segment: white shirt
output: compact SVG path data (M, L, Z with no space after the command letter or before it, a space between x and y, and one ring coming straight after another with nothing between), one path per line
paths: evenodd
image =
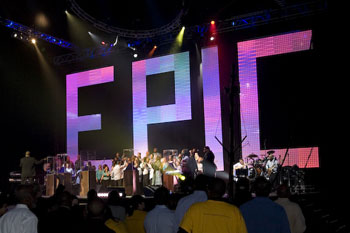
M280 205L284 208L287 215L291 232L292 233L303 233L306 229L305 219L303 215L302 211L300 207L297 203L292 202L287 198L278 198L275 202Z
M143 169L143 173L141 174L146 175L148 174L150 169L152 169L151 165L148 163L142 162L141 164L141 168Z
M248 168L246 164L242 165L239 161L238 163L234 164L233 168L234 176L236 176L236 170L239 169L243 169L241 168L247 169Z
M177 207L175 213L175 217L177 224L177 228L178 228L181 222L183 217L192 204L199 202L203 202L208 200L207 195L205 191L196 190L191 194L187 196L180 199L177 205Z
M274 167L272 170L272 172L277 172L278 161L275 157L274 159L270 160L267 161L266 165L266 169L268 169Z
M197 162L197 169L199 173L203 173L203 166L202 162Z
M0 218L0 232L3 233L37 233L37 226L38 220L36 216L30 211L26 205L22 204L17 204L15 208L9 211L4 215Z
M115 165L112 171L111 175L111 179L114 180L118 180L122 179L122 166L117 164L118 165Z
M177 226L175 222L175 216L174 212L170 210L164 205L156 205L154 209L149 212L146 216L144 222L144 226L146 233L174 233L178 231Z

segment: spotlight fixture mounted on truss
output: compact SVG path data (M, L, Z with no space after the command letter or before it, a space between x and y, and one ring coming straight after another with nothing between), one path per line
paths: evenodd
M2 24L7 27L14 30L15 31L12 36L15 38L20 39L27 38L34 39L37 41L39 39L64 48L73 49L77 48L77 46L76 46L70 42L67 41L41 32L24 25L18 23L11 20L5 19L1 17L0 18L0 24Z

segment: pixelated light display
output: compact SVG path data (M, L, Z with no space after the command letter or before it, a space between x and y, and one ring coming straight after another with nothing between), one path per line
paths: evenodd
M148 133L147 124L155 124L168 122L190 120L192 119L191 110L191 99L190 76L190 70L189 53L187 52L175 54L134 62L133 61L132 68L133 109L133 130L134 150L143 152L148 151ZM164 105L160 106L147 107L146 75L150 75L163 73L173 71L174 71L175 91L175 104Z
M216 46L210 48L202 49L202 67L203 89L204 113L205 135L205 144L208 145L215 155L215 163L217 166L218 170L223 170L224 165L223 156L223 148L215 138L215 135L222 143L222 131L221 112L220 89L219 68L218 49Z
M74 162L79 152L78 145L78 133L80 132L94 130L101 130L101 115L97 114L82 116L78 116L78 88L93 85L114 81L114 70L113 66L81 72L67 75L66 80L66 86L67 128L67 153L71 158Z
M240 99L241 115L244 120L244 124L241 125L242 133L242 137L247 136L246 141L249 143L245 143L242 148L243 158L252 153L259 155L261 154L265 154L265 151L261 150L260 141L259 115L258 96L258 90L256 60L259 57L263 57L306 50L310 49L312 33L311 29L306 31L296 32L275 36L240 42L238 44L239 77L241 94L240 95ZM319 167L318 152L318 147L313 148L290 148L288 160L286 159L284 165L292 165L296 164L300 167L304 167L306 163L307 158L311 152L311 156L307 166L308 167ZM277 155L282 155L282 159L287 149L275 149Z

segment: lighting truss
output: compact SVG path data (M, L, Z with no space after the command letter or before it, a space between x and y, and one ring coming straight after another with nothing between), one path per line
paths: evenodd
M187 13L187 10L181 10L177 16L169 23L161 27L155 29L145 30L130 30L112 26L105 23L96 19L83 10L75 0L69 0L70 4L70 8L74 14L93 25L96 28L104 32L115 35L118 35L124 38L134 38L138 39L143 38L150 38L160 36L172 32L177 29L181 27L181 20L183 16Z
M253 12L248 14L237 16L224 20L216 22L216 33L218 34L250 28L277 22L285 21L318 14L326 12L327 8L327 0L320 0L317 1L293 5L283 7L279 9L275 9ZM105 31L127 38L130 47L140 47L149 43L156 44L159 46L172 43L176 37L181 25L179 25L177 19L175 19L176 23L171 27L166 30L164 29L158 31L154 30L144 31L137 31L120 29L111 27L106 24L98 22L92 17L86 14L82 18L89 18L88 22L89 22ZM119 51L113 47L109 48L99 47L95 48L59 56L54 58L54 64L59 65L80 61L90 58L94 58ZM209 31L210 23L192 26L187 26L185 31L184 38L187 40L192 39L193 35L198 35L203 38ZM84 14L84 11L78 11L76 13L74 9L79 9L74 0L70 0L72 4L72 10L77 14L79 13Z
M0 17L0 24L2 24L7 27L15 31L19 32L20 35L22 35L22 38L33 38L43 40L52 44L54 44L61 47L69 49L76 49L77 47L73 44L72 43L62 39L46 34L24 25L18 23L11 20L5 19ZM17 38L20 39L20 37Z

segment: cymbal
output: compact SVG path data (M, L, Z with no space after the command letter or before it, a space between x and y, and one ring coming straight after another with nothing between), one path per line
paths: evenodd
M252 153L253 154L251 154L246 157L251 158L257 158L258 156L257 155Z

